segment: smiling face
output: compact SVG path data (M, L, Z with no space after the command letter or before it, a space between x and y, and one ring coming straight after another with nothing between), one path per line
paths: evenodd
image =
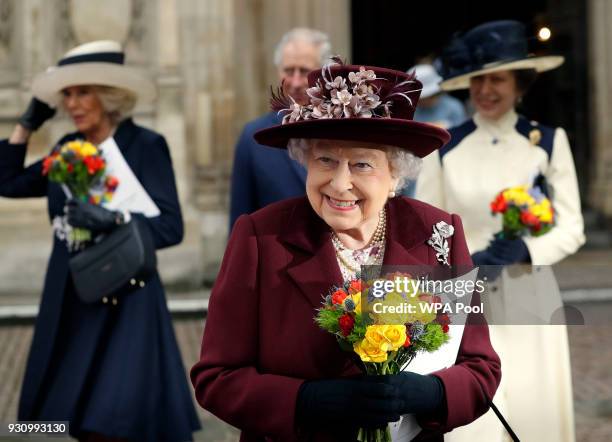
M470 79L470 97L478 113L484 117L493 120L497 120L515 106L520 95L517 86L515 77L512 71L500 71L474 77Z
M343 233L355 238L369 240L377 226L380 212L386 203L390 191L394 190L399 181L392 176L389 162L384 148L375 148L374 144L348 141L318 140L312 144L307 157L307 168L306 193L311 205L317 214L337 233Z
M62 90L62 103L66 111L74 123L78 131L85 135L91 141L97 141L98 138L103 137L101 141L106 138L105 133L110 133L111 124L110 120L101 103L94 86L83 85L85 86L74 86L68 87Z

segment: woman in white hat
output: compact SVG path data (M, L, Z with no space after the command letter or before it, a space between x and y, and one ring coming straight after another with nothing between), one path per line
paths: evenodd
M451 130L451 142L427 158L417 184L416 197L460 215L463 219L466 237L473 261L476 265L503 266L515 264L551 265L576 252L585 241L576 173L566 133L563 129L547 127L517 114L515 108L538 73L558 67L564 60L559 56L528 56L524 24L513 21L497 21L483 24L455 39L443 53L444 81L440 84L443 90L469 89L476 112L473 119ZM494 401L505 413L511 426L522 441L551 440L563 442L574 440L572 393L566 326L542 325L551 323L551 313L563 304L551 269L534 267L534 271L518 275L505 269L496 284L497 292L490 295L491 305L505 306L501 316L489 317L492 342L502 361L504 376ZM551 197L555 212L555 226L543 236L506 239L494 235L502 230L500 217L491 216L490 202L504 188L533 184ZM450 440L484 440L497 442L504 440L504 429L491 411L471 425L450 435ZM502 271L497 266L492 273Z
M69 228L87 228L95 234L108 232L136 217L150 232L156 249L171 246L183 240L183 225L168 145L161 135L136 125L129 116L137 100L151 100L155 92L153 84L139 73L123 65L124 55L119 44L111 41L98 41L82 45L68 52L57 65L35 78L32 86L34 97L8 140L0 141L0 195L13 198L46 197L55 235L19 404L18 419L28 421L69 421L71 435L81 440L144 440L187 441L199 427L166 304L164 290L157 272L147 279L136 281L116 293L114 302L83 303L77 295L68 265L75 248L67 242ZM60 106L73 121L77 131L66 135L56 145L75 139L84 139L100 147L109 167L118 173L119 184L111 202L105 207L67 198L59 184L49 181L43 170L42 159L27 167L23 165L30 134L55 114L54 106Z

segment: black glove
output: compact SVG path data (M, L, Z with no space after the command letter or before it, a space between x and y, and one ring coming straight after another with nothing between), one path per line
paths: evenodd
M521 238L515 239L505 239L495 238L490 244L487 250L495 257L505 265L529 262L530 260L530 256L529 251L525 243Z
M404 409L404 404L398 397L398 392L396 388L380 379L374 378L375 380L366 376L355 379L344 379L305 381L299 389L296 406L296 422L300 427L313 428L340 425L369 428L381 427L400 419L400 410Z
M474 253L471 257L474 264L479 267L478 274L478 279L485 279L490 282L497 280L503 269L503 262L492 254L488 250L485 250Z
M401 410L401 414L411 414L435 412L442 409L445 404L445 394L444 387L441 380L437 377L432 375L422 375L411 372L402 372L398 374L383 376L388 384L397 388L401 400L404 406Z
M44 102L37 99L38 98L33 97L24 113L20 118L18 122L20 125L29 130L34 131L38 129L46 121L54 116L56 112L56 109L52 108Z
M65 208L68 222L72 227L84 228L96 232L105 232L111 230L123 222L123 217L120 212L112 211L106 209L100 206L95 205L75 199L71 199L67 201Z
M473 263L478 266L489 265L502 265L499 259L490 253L489 249L479 251L475 253L471 256Z

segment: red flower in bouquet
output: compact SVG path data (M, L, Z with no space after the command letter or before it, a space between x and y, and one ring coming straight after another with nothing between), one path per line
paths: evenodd
M105 185L108 190L112 192L113 191L117 188L119 183L117 178L114 176L107 176L106 180Z
M531 212L523 211L520 215L520 220L526 225L531 226L535 228L538 230L540 226L540 222L537 216Z
M87 172L91 175L95 175L99 171L105 169L105 161L99 156L89 156L82 159L87 169Z
M59 154L55 152L50 155L44 158L43 163L42 175L46 175L48 174L50 169L54 163L58 155Z
M348 288L349 293L354 293L361 292L362 290L362 284L361 280L352 280L354 281L350 281Z
M345 313L338 319L338 323L341 332L344 337L347 337L352 331L354 327L355 321L354 316L349 313Z
M410 346L411 344L410 336L408 333L406 336L406 339L403 345L404 348L405 346L405 348Z
M507 206L507 202L502 192L498 194L496 198L492 201L490 205L492 213L502 213L506 210Z
M342 289L338 289L332 293L332 303L337 305L341 305L344 301L348 295L348 293Z

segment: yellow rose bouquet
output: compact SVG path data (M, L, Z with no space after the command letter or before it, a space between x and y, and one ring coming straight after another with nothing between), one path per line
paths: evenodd
M322 306L317 312L315 319L320 328L334 334L341 348L357 354L366 374L371 375L396 374L404 370L419 352L434 352L449 340L448 336L450 320L447 314L437 312L426 304L440 304L440 298L423 292L407 293L388 292L385 297L385 305L390 306L408 303L416 307L403 309L412 313L382 313L364 312L362 308L362 292L367 298L368 286L361 279L355 279L347 283L342 287L334 287L325 298ZM370 441L383 442L391 441L389 428L372 430L366 429L359 429L358 440L362 442ZM393 279L396 275L390 275L386 277ZM401 309L390 309L397 311Z

